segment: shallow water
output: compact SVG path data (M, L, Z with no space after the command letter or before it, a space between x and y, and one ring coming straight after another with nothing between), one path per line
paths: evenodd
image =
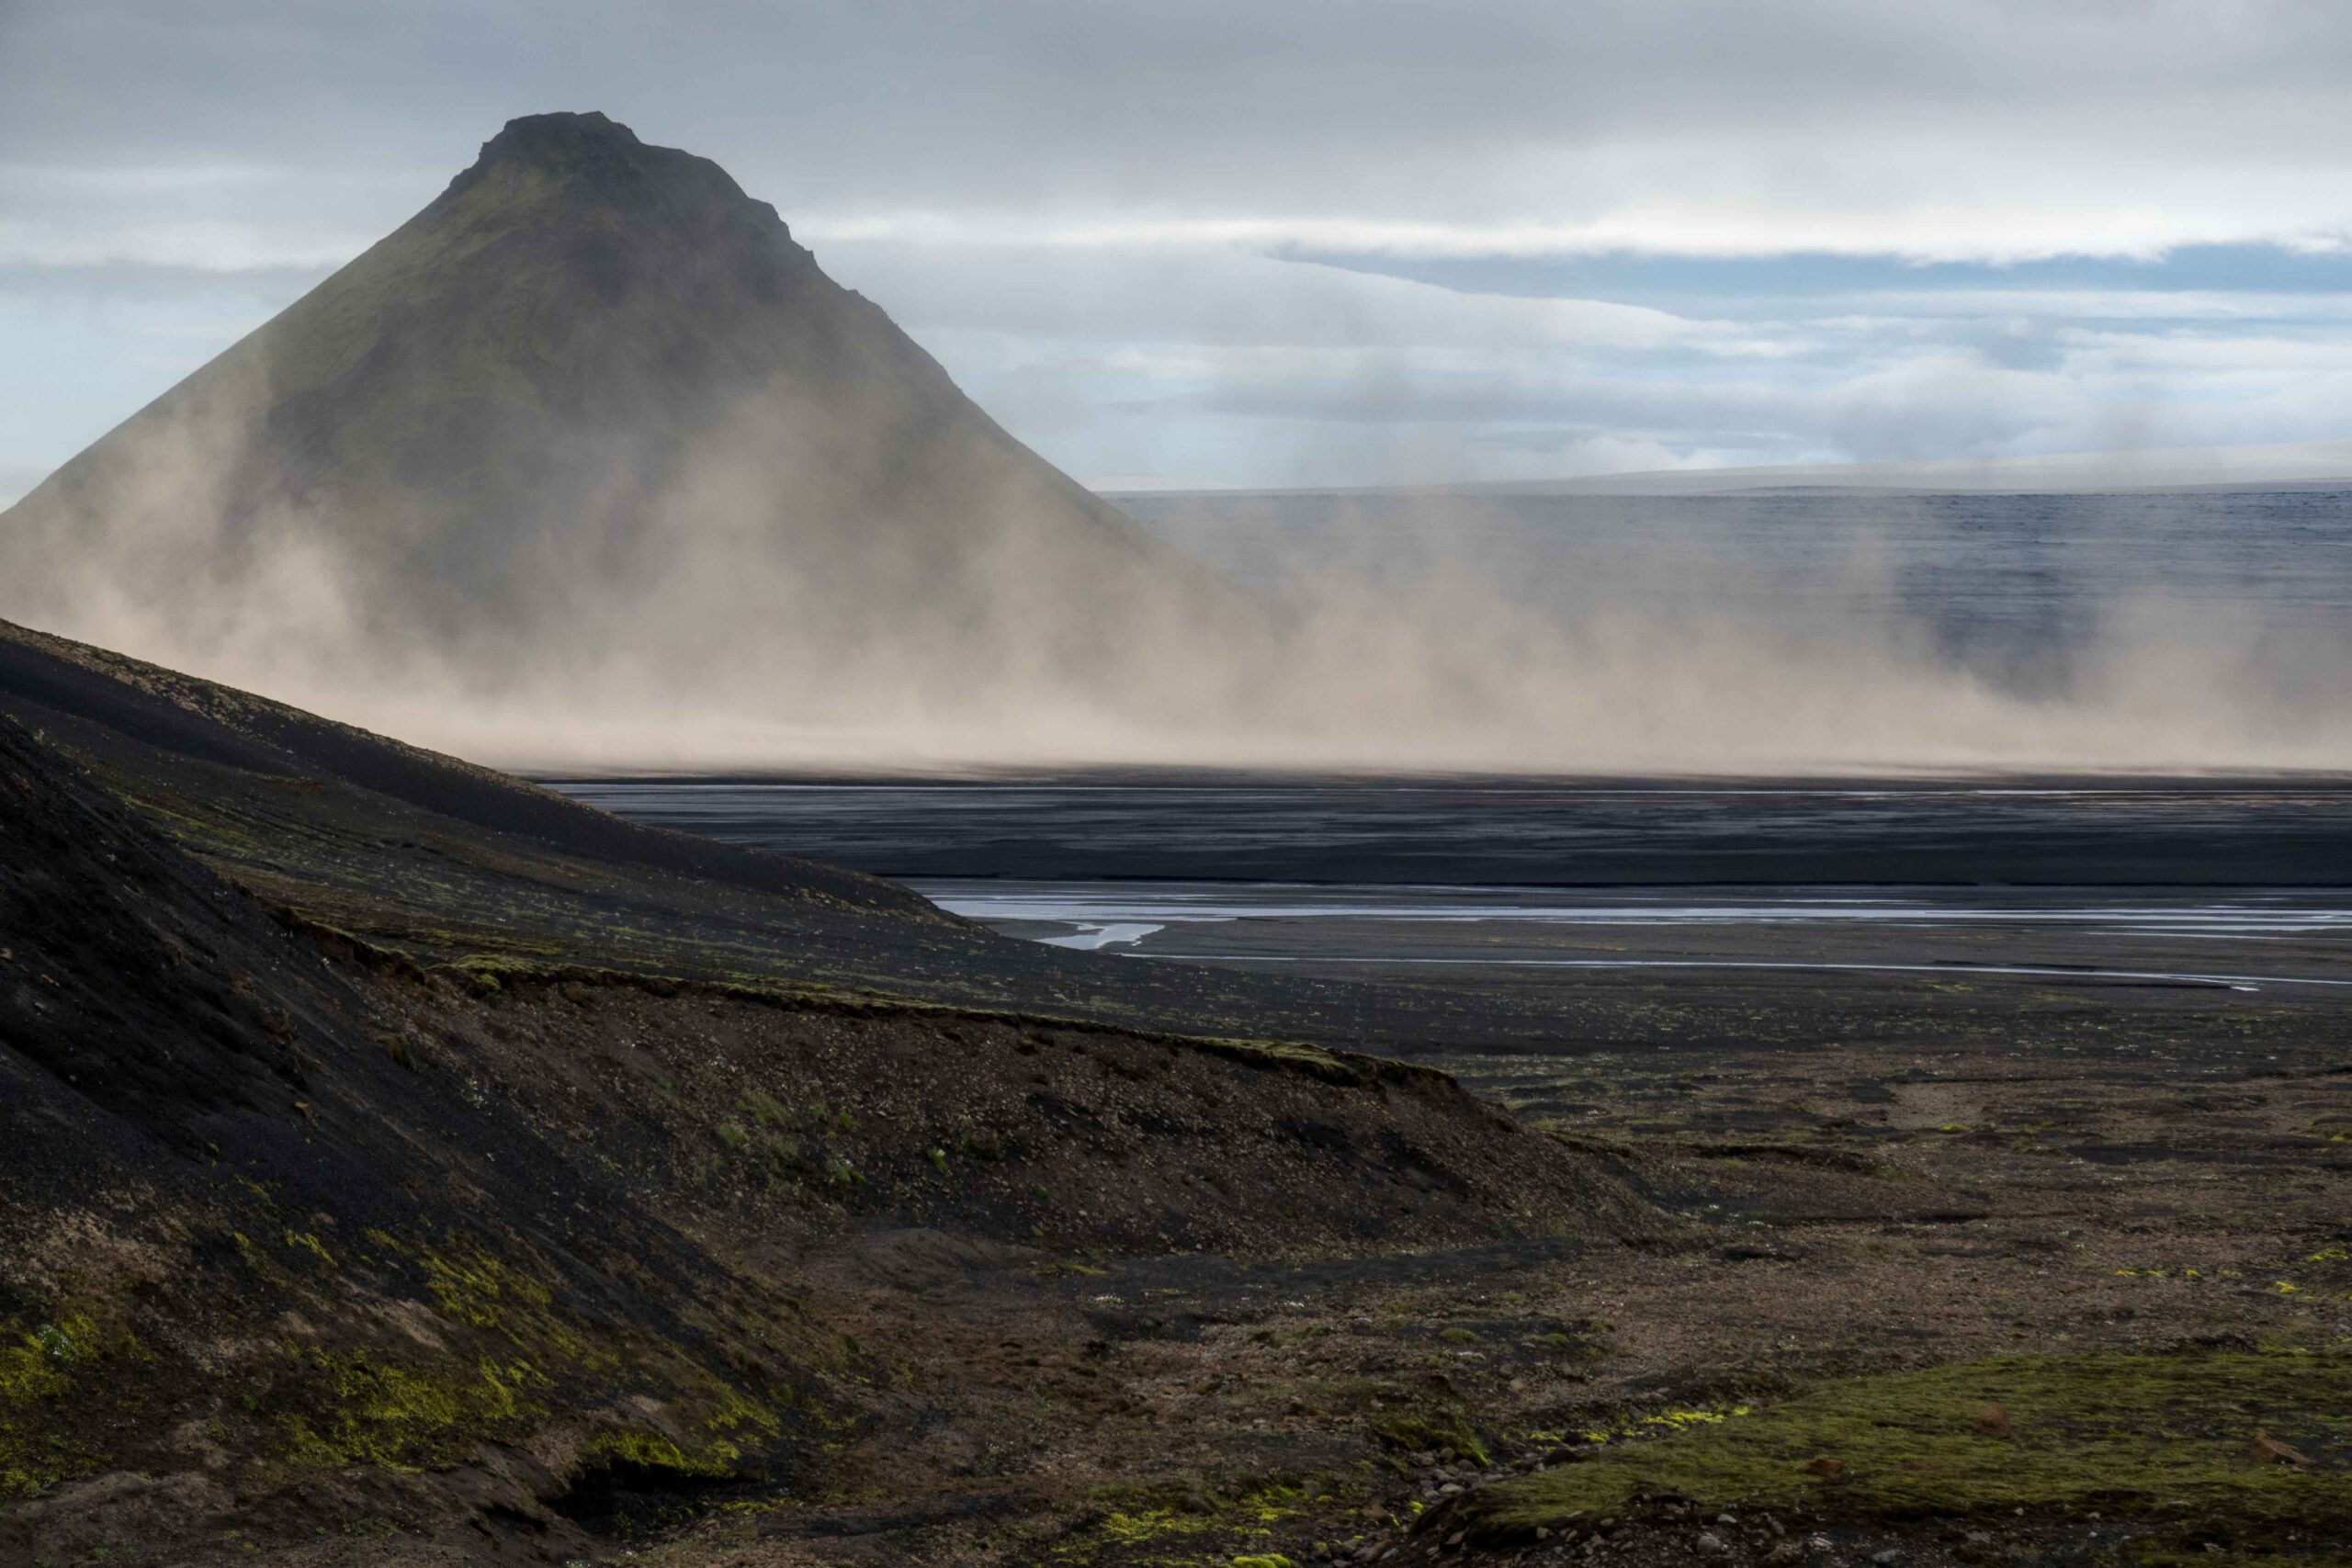
M2103 897L2088 888L2038 895L1906 890L1902 897L1856 897L1807 889L1767 890L1727 899L1681 889L1595 892L1567 902L1523 888L1172 884L1010 883L917 880L910 884L949 911L983 920L1065 922L1130 942L1169 924L1257 919L1621 926L1817 925L1854 922L1939 929L1969 925L2065 927L2126 938L2157 935L2231 941L2352 931L2352 896L2254 892L2219 901L2204 896Z
M578 796L638 819L900 876L951 910L1025 939L1122 956L1349 973L1443 974L1449 984L1514 984L1534 971L1738 968L1969 975L2029 983L2084 976L2235 987L2352 981L2352 790L2338 784L2172 784L2118 787L1916 786L1780 787L1254 779L1129 778L860 783L630 780L564 784Z
M1032 883L956 880L914 884L943 908L1014 936L1142 957L1251 966L1446 972L1449 981L1478 983L1486 971L1600 970L1776 970L2177 983L2252 992L2278 987L2352 988L2352 890L2154 891L1894 889L1874 897L1813 888L1745 890L1736 897L1687 887L1580 891L1573 899L1521 888Z

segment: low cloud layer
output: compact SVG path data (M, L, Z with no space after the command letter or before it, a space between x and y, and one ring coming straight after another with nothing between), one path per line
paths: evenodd
M0 467L51 467L420 206L506 117L541 107L604 107L650 138L711 154L781 210L836 276L878 299L1010 426L1069 471L1103 485L1336 483L1524 478L1689 464L1905 458L2331 438L2352 428L2352 133L2339 95L2352 66L2352 14L2312 5L1688 0L1684 5L1148 6L1028 0L996 6L337 5L22 0L0 7Z

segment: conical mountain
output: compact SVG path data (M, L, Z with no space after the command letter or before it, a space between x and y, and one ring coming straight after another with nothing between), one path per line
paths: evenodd
M1153 626L1249 618L1213 583L1003 432L875 304L830 280L775 212L706 158L648 144L600 114L548 114L514 120L417 216L80 455L0 519L0 615L447 741L431 715L515 696L559 728L593 705L868 728L957 713L995 724L1010 705L1126 700L1149 674L1127 653Z

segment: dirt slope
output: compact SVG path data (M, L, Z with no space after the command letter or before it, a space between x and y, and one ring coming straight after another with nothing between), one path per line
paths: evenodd
M1511 1238L1589 1245L1654 1232L1657 1217L1599 1160L1523 1130L1435 1073L1304 1048L1222 1045L954 1010L811 1000L609 973L434 968L305 926L293 931L149 829L51 748L0 720L0 1562L178 1561L348 1530L458 1557L574 1555L628 1498L678 1499L714 1487L785 1488L831 1444L908 1407L882 1356L842 1336L808 1261L868 1233L920 1232L964 1266L1025 1270L1068 1258L1216 1251L1240 1257Z

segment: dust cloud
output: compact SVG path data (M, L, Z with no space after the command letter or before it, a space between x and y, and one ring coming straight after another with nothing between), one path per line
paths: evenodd
M251 453L220 432L252 427L233 394L167 412L130 468L52 479L50 497L0 521L0 615L489 764L541 772L824 772L1140 765L1357 771L1752 775L2341 770L2352 767L2352 647L2338 597L2283 610L2256 592L2181 595L2174 573L2141 560L2123 504L2102 559L2071 564L2098 592L2054 597L1971 580L1913 496L1661 499L1631 515L1551 511L1509 517L1494 497L1420 496L1149 507L1150 530L1112 513L1080 538L981 486L862 511L872 476L842 464L839 421L812 445L773 414L718 422L650 478L624 442L564 454L561 512L435 533L379 501L254 479Z

